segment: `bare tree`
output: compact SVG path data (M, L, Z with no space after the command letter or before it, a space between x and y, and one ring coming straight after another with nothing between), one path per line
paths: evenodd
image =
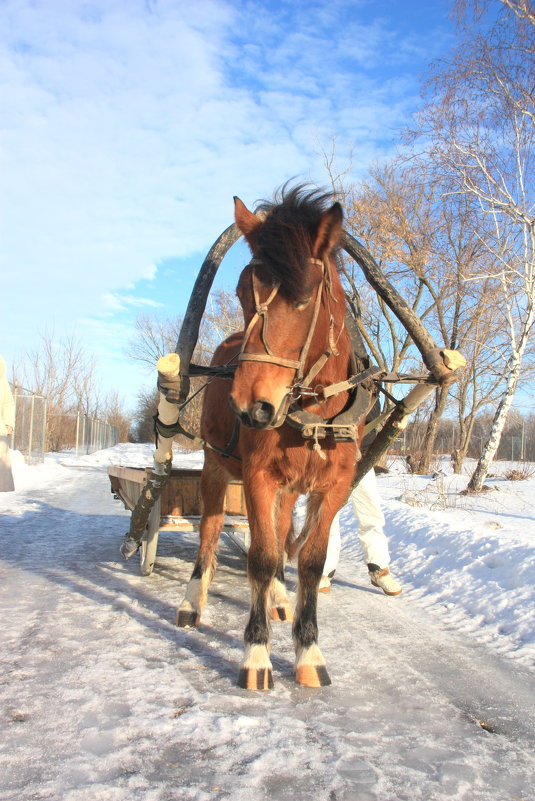
M41 334L39 345L27 353L21 369L21 383L47 398L47 427L45 449L55 451L72 446L76 439L76 414L82 414L100 418L109 424L119 426L120 441L127 441L130 422L128 414L124 410L124 405L118 394L113 392L104 397L98 384L95 358L89 354L85 346L71 334L59 339L52 330Z
M158 405L159 395L158 391L155 387L148 390L141 390L138 394L136 407L134 414L133 434L135 441L144 443L154 441L155 436L154 427L154 416Z
M501 288L501 311L507 327L509 352L504 372L504 389L496 410L490 435L468 487L471 492L480 490L499 445L502 432L520 379L522 364L535 316L535 209L534 179L535 111L533 89L535 78L533 7L529 2L511 0L503 3L496 18L487 23L486 10L496 11L497 4L464 3L462 39L451 60L440 68L429 85L427 104L419 117L418 130L430 144L428 156L450 192L471 197L479 208L479 223L477 231L494 264L487 273L478 272L465 276L472 280L493 279ZM467 25L466 8L473 13L474 23Z
M489 263L488 254L474 230L474 206L462 197L445 193L424 161L408 166L400 160L372 168L369 178L353 190L348 223L375 256L384 272L403 294L439 343L469 355L476 345L477 337L483 333L483 321L489 321L485 334L485 346L488 350L497 343L496 327L491 325L487 311L492 294L489 281L483 293L481 287L465 280L466 271L474 271ZM395 318L363 283L353 264L344 266L349 289L348 300L361 327L361 333L374 360L382 367L396 370L419 361L409 336ZM412 454L414 469L419 472L428 472L441 417L450 398L447 388L436 392L434 403L426 406L428 417L419 452ZM487 359L470 368L473 376L490 367ZM466 407L469 395L456 392L453 396ZM469 443L470 430L467 426L464 439ZM476 392L474 414L481 396ZM482 381L480 387L488 387L488 382Z
M32 350L27 352L23 369L23 378L24 382L49 399L49 403L65 411L76 409L79 402L83 402L83 392L81 400L79 391L82 386L89 386L95 369L95 361L87 352L83 345L71 335L60 339L56 338L55 333L46 331L40 335L40 345Z
M503 334L503 327L497 324L495 310L497 303L499 290L490 280L471 285L472 293L476 292L476 300L465 309L466 325L465 335L463 339L463 353L467 359L467 365L451 391L452 398L457 407L458 429L458 436L451 455L454 472L460 474L462 470L463 462L469 450L477 415L492 402L497 402L503 388L503 370L496 367L503 364L508 339Z
M194 355L194 361L201 364L208 363L211 359L215 348L234 331L241 330L243 326L243 317L239 303L235 295L224 290L215 290L209 298ZM137 318L135 326L135 335L130 342L125 354L130 358L148 366L153 369L160 357L175 350L182 323L182 316L162 319L141 313Z
M393 282L409 304L421 317L425 317L434 302L429 296L425 297L425 287L421 277L425 273L430 253L428 237L431 217L426 187L419 180L410 191L405 183L411 178L409 170L403 171L398 164L392 162L384 165L372 167L368 178L346 192L347 227L369 250L386 276ZM357 265L345 262L343 268L347 285L347 300L356 318L361 333L374 361L382 368L397 370L407 360L419 360L407 332L388 308L366 283Z
M209 298L199 339L201 346L211 357L216 347L232 333L243 329L243 316L240 304L235 294L219 288Z
M131 340L125 354L129 358L142 363L153 369L158 359L162 356L174 350L179 334L182 321L182 317L160 319L141 313L136 319L134 336Z
M112 391L106 395L102 401L97 415L110 425L115 426L118 430L118 442L129 442L131 437L132 414L126 412L124 401L116 391Z
M72 440L73 431L72 415L79 411L86 411L93 399L95 363L82 344L71 335L58 340L53 331L42 333L40 345L26 354L23 370L23 380L25 384L47 398L47 413L46 450L59 450Z

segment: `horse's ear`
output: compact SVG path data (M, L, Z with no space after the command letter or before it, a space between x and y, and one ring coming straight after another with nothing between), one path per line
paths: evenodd
M235 196L234 198L235 210L235 221L239 229L251 246L254 239L255 230L261 225L261 222L257 216L249 210L239 198Z
M331 252L338 242L342 231L343 217L343 210L339 202L335 202L332 207L325 212L320 219L313 248L313 256L316 258L321 258Z

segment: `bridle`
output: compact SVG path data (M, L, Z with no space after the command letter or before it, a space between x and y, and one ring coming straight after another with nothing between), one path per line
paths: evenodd
M269 308L279 291L281 282L274 283L266 300L261 302L260 289L264 285L254 270L263 263L255 258L248 265L251 269L251 284L255 310L246 328L237 362L251 361L277 365L295 370L293 382L289 384L273 420L263 430L275 429L286 423L300 432L303 439L311 441L315 450L323 454L318 441L327 438L340 442L358 442L362 426L377 394L372 380L382 372L377 366L369 367L369 360L362 350L360 338L351 317L346 313L336 336L334 315L331 310L331 302L339 303L333 292L330 262L310 257L307 262L321 268L321 280L318 285L307 336L296 360L276 354L268 341ZM350 376L344 380L327 386L311 384L331 355L339 355L337 344L344 330L348 332L351 345L350 354ZM240 435L240 420L236 417L233 432L227 445L222 448L191 434L182 427L179 419L174 426L166 426L157 420L156 429L163 437L178 432L224 456L242 460L233 453ZM309 397L321 404L333 396L347 391L350 396L348 405L332 418L325 418L302 407L298 402L302 397ZM325 299L329 322L328 342L324 350L305 374L306 366L323 299ZM236 361L232 364L212 366L190 365L191 374L235 379ZM260 321L260 338L266 353L254 353L246 350L254 327Z
M329 304L329 295L337 303L332 293L329 265L322 260L310 257L307 262L321 267L322 277L317 289L313 312L307 336L297 359L291 359L275 354L270 346L268 338L268 308L280 290L280 282L275 283L270 294L263 303L260 299L260 282L254 267L262 264L261 260L254 259L250 262L251 272L252 289L255 306L255 311L245 331L241 350L237 361L254 361L272 364L296 370L295 381L289 389L292 391L306 388L321 369L330 355L339 355L336 345L344 327L343 321L335 342L334 335L334 318L329 309L330 324L329 333L329 347L316 361L305 377L305 366L316 327L322 301L324 290ZM248 352L246 348L255 325L260 320L260 337L265 350L265 354ZM290 392L290 401L292 396Z
M359 427L375 397L370 379L381 371L376 367L363 370L362 358L356 354L362 352L355 334L355 327L347 313L336 337L334 316L331 311L331 300L338 304L338 299L334 296L329 263L312 257L307 261L321 268L321 280L318 285L308 332L297 360L275 354L269 343L268 334L269 308L280 288L280 282L273 284L267 299L262 303L260 296L261 283L254 269L263 263L256 258L250 262L252 290L255 310L245 330L240 353L237 358L238 363L245 361L261 362L294 369L296 373L293 382L289 385L274 419L264 430L277 428L286 422L300 433L305 440L311 440L315 449L322 455L318 440L328 437L340 442L356 442L359 436ZM339 355L337 344L344 330L348 331L351 344L351 377L336 384L324 387L320 385L311 386L312 382L331 355ZM322 403L333 395L349 391L351 398L348 407L331 419L326 419L304 409L297 404L301 397L314 397L317 403ZM229 443L222 448L193 435L184 429L178 420L174 426L167 426L156 420L156 431L166 437L174 433L180 433L202 445L210 448L224 456L242 460L233 453L239 438L240 423L237 417ZM305 367L316 327L323 298L325 297L329 321L328 346L305 374ZM236 366L233 358L233 364L210 366L189 365L193 375L209 375L213 377L234 378ZM245 350L254 327L260 321L260 337L266 353L253 353Z

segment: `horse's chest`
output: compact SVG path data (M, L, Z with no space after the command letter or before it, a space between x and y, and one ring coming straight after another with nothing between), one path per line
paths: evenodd
M335 444L320 441L321 450L314 449L313 442L304 440L297 431L289 430L285 428L257 433L256 437L243 438L243 470L244 480L257 480L260 475L269 483L286 491L304 494L314 491L328 492L330 488L339 484L350 484L354 476L357 450L355 443L341 443Z
M290 449L286 452L285 456L273 465L281 486L288 490L304 494L313 491L325 491L341 482L351 482L354 474L356 461L356 450L350 443L346 446L340 445L335 448L321 451L314 450L311 444L306 443L305 447L296 450Z

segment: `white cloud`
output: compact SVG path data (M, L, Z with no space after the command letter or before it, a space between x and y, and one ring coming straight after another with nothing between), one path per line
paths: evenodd
M141 277L148 281L153 281L157 274L157 264L151 264L146 267L146 269Z
M105 309L116 311L125 311L128 307L139 308L147 307L155 309L164 306L161 302L135 295L127 295L119 293L104 293L102 297Z

